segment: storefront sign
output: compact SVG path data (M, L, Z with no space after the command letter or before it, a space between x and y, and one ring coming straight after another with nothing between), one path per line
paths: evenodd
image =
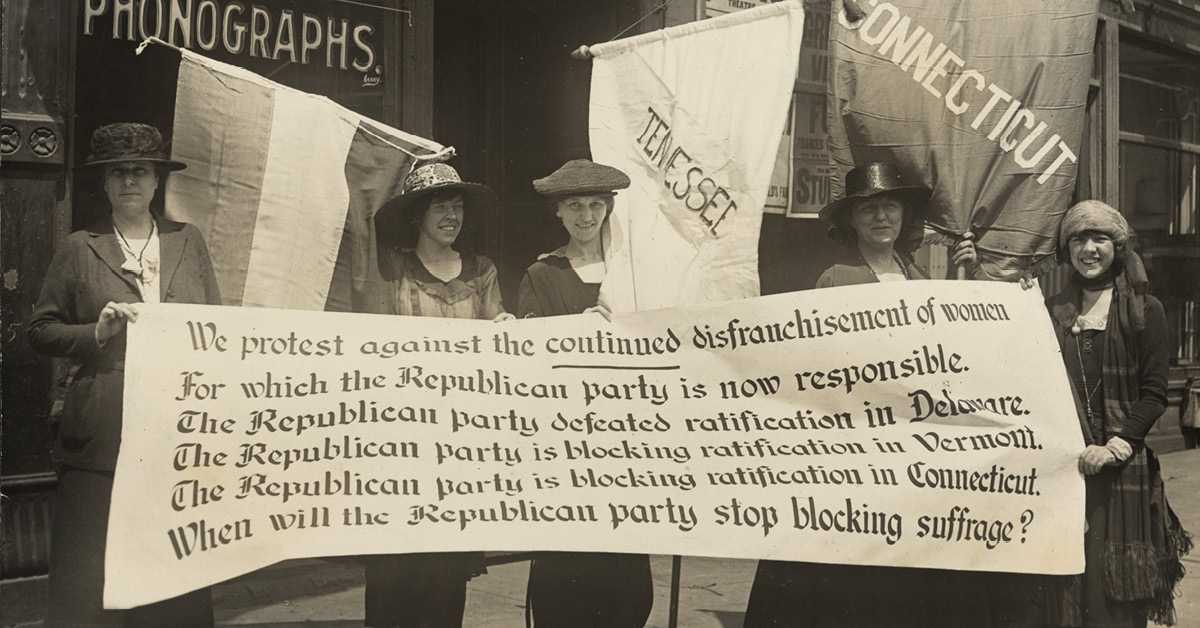
M790 204L792 187L791 182L792 173L793 155L794 116L797 104L796 95L793 95L792 103L789 109L785 128L779 147L764 208L764 213L781 214L786 213Z
M1039 292L991 282L902 282L832 289L619 316L610 323L595 315L495 322L169 304L143 305L129 330L122 443L116 472L105 565L106 605L120 608L153 602L291 558L421 551L528 550L656 553L1053 574L1081 572L1084 486L1075 462L1083 443L1066 375Z
M370 72L376 66L377 54L372 39L378 28L369 21L354 21L341 17L233 0L86 0L83 9L84 35L109 35L114 39L139 41L153 36L180 47L207 52L222 50L231 55L243 55L302 64L322 64L329 68ZM101 30L101 17L108 28Z

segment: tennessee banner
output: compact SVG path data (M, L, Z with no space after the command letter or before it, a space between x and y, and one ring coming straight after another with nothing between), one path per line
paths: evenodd
M798 0L784 2L591 47L594 57L589 115L592 160L622 169L633 180L630 189L621 193L609 222L608 272L601 295L615 312L757 296L759 292L757 262L759 229L793 89L803 31L803 8Z
M105 604L119 609L160 600L290 558L381 553L479 550L625 552L1053 574L1079 573L1083 565L1084 485L1076 461L1084 446L1066 375L1040 293L1004 283L924 281L855 286L616 315L610 323L593 314L506 322L173 304L143 305L129 330L122 434L107 540Z
M416 160L450 152L440 145L375 122L322 97L283 86L244 69L180 49L175 105L172 154L190 166L172 176L166 190L166 208L171 218L194 224L205 234L224 301L227 305L349 311L355 296L374 289L379 284L373 218L376 210L397 193Z
M832 27L830 97L830 146L842 175L856 164L894 160L908 181L922 181L935 191L928 207L927 225L949 240L969 231L975 233L983 273L992 278L1005 277L1055 252L1058 221L1068 207L1077 173L1098 8L1098 0L999 0L984 2L965 0L859 0L864 16L847 16L843 1L837 0Z

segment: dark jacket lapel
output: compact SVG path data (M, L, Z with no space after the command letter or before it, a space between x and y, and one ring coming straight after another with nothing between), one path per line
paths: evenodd
M160 301L167 302L170 291L171 285L183 257L187 245L188 235L183 231L184 223L172 221L165 218L156 217L159 231L160 246L161 273L159 278L160 288Z
M133 275L121 268L126 259L123 254L110 218L106 217L91 226L87 229L90 237L88 241L89 246L106 266L118 277L130 286L135 292L139 292L137 284Z

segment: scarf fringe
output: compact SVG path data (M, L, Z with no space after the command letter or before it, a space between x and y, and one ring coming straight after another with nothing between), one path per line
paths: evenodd
M1113 599L1124 602L1139 602L1144 604L1147 618L1154 623L1172 627L1176 620L1173 600L1177 593L1177 588L1187 571L1181 560L1193 547L1192 536L1177 526L1168 531L1165 547L1160 550L1149 543L1123 544L1109 544L1102 559L1105 593Z

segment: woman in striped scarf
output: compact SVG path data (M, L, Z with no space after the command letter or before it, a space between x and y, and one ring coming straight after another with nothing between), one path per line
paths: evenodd
M1180 560L1192 543L1167 503L1157 458L1143 440L1165 409L1169 351L1165 315L1161 303L1148 293L1143 263L1131 249L1129 225L1117 210L1099 201L1083 201L1069 209L1060 228L1060 258L1065 255L1075 270L1063 291L1046 301L1080 411L1081 428L1087 445L1079 458L1079 469L1086 477L1087 530L1085 540L1086 572L1057 588L1048 609L1052 624L1068 626L1146 626L1148 620L1167 625L1174 624L1173 592L1184 571Z

